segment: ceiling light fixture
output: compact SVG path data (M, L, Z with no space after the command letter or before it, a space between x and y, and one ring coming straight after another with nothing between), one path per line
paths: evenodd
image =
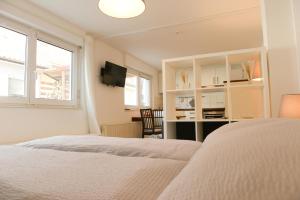
M105 14L112 17L119 18L130 18L135 17L143 13L145 9L145 5L144 0L100 0L98 6L101 11Z

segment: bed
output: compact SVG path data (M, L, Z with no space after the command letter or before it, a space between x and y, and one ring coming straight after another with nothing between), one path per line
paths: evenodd
M47 138L34 140L18 144L18 146L28 147L38 149L51 149L63 151L86 152L91 152L106 153L121 156L138 157L161 158L180 160L184 161L188 161L199 148L202 144L200 142L177 140L162 140L154 139L146 138L148 139L130 138L132 139L124 138L108 137L85 135L81 135L77 136L58 136Z
M62 200L97 200L122 199L126 200L143 199L156 199L173 178L179 173L186 163L182 161L167 159L155 159L140 157L123 157L101 153L90 153L68 152L45 149L35 149L17 146L5 146L0 148L0 200Z
M68 142L59 142L55 148L51 148L54 140L66 140L53 138L50 146L43 146L48 139L31 142L31 146L26 143L0 147L0 200L19 200L23 199L34 200L56 200L60 199L73 200L87 199L92 200L123 200L149 200L153 199L164 200L212 200L216 199L229 200L300 200L300 120L289 120L273 119L271 120L259 120L234 123L223 127L210 134L200 147L194 152L190 159L179 159L175 156L170 157L168 153L154 156L149 149L142 154L135 155L128 151L128 147L120 145L118 150L127 149L127 154L120 155L112 151L95 151L94 148L89 148L88 141L84 151L69 148ZM134 150L139 152L140 140L129 141L137 144ZM164 143L159 143L156 150L163 147ZM153 146L156 141L151 141ZM176 143L172 148L176 148ZM39 147L35 146L40 143ZM103 143L111 143L107 141Z

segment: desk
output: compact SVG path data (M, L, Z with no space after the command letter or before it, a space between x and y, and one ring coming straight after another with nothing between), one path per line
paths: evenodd
M141 121L141 117L132 117L131 121L134 122L140 122Z

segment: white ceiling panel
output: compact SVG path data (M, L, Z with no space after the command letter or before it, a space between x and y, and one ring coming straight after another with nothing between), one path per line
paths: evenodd
M259 0L145 0L146 4L146 11L142 15L132 19L117 19L104 15L98 8L98 0L30 0L31 2L72 23L101 38L114 46L130 53L151 65L160 68L160 63L162 58L166 58L234 49L256 47L262 45L262 39Z

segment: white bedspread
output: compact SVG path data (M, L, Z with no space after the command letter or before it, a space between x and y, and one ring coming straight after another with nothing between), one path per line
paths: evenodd
M122 157L100 153L84 153L59 151L44 149L35 149L16 146L1 146L0 151L0 199L3 200L133 200L156 199L173 178L177 175L184 166L186 162L167 159L155 159L139 157Z
M123 156L138 157L161 158L173 159L178 160L188 161L199 148L202 144L199 142L190 141L170 140L149 139L127 138L105 137L97 136L82 135L78 136L59 136L42 139L35 140L19 144L20 145L26 147L30 147L40 149L52 149L64 151L89 152L97 152L108 153L114 155Z
M161 195L159 200L266 200L300 200L300 120L271 119L273 120L259 120L237 123L232 124L219 129L207 137L202 146L195 154L190 161L177 177L173 180Z

